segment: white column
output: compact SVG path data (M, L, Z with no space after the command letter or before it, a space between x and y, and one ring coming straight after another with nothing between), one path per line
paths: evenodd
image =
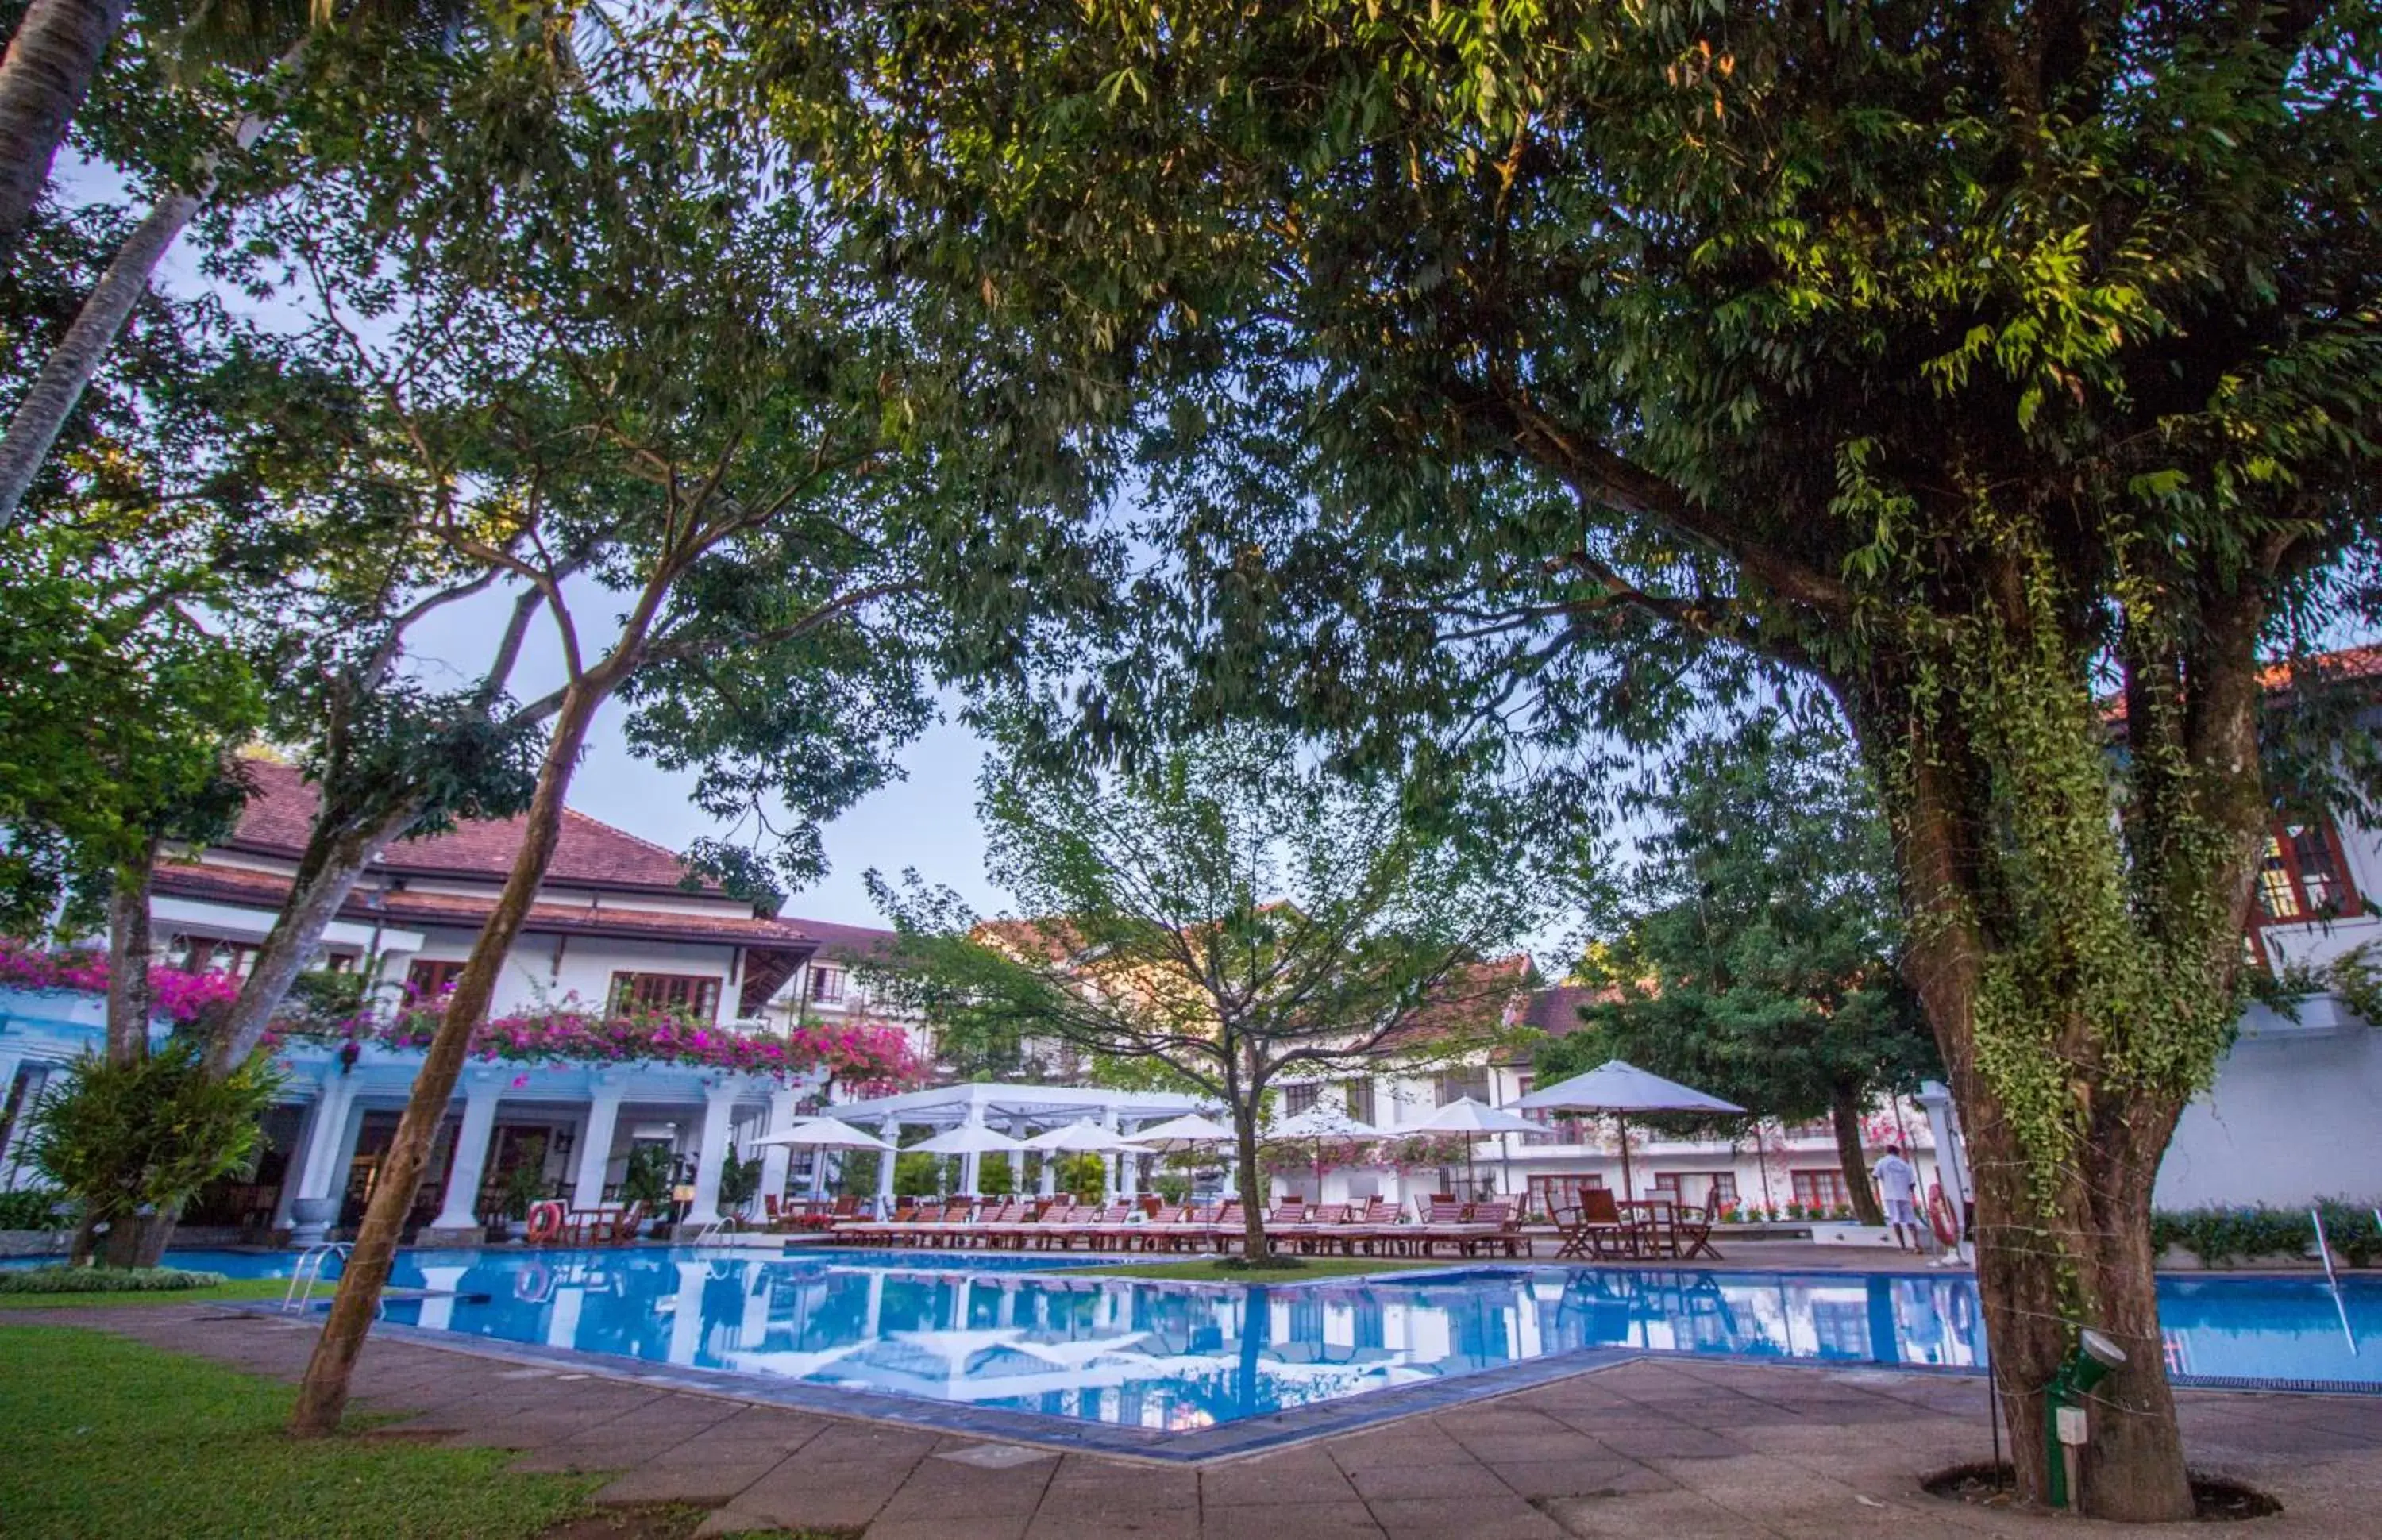
M1140 1156L1132 1153L1121 1153L1115 1156L1119 1167L1119 1201L1132 1203L1138 1198Z
M766 1145L764 1149L762 1177L759 1192L764 1197L784 1198L787 1191L791 1149L783 1145ZM770 1094L767 1132L773 1134L781 1132L792 1126L799 1100L799 1094L791 1087L780 1086Z
M1122 1156L1116 1150L1102 1153L1103 1174L1102 1201L1104 1205L1114 1204L1118 1198L1118 1167ZM1114 1135L1122 1131L1115 1109L1111 1107L1103 1112L1102 1127Z
M978 1196L980 1190L980 1168L981 1155L971 1151L961 1157L960 1195L970 1197ZM966 1127L981 1127L981 1108L971 1107Z
M11 1191L20 1183L10 1154L30 1118L35 1097L29 1094L19 1105L16 1122L0 1134L0 1192ZM24 1057L19 1051L0 1049L0 1112L5 1112L8 1096L14 1088Z
M503 1083L495 1076L478 1076L467 1080L465 1106L455 1144L441 1209L431 1228L441 1230L466 1230L479 1228L476 1204Z
M1055 1196L1059 1160L1062 1158L1062 1152L1046 1151L1041 1153L1038 1188L1039 1195L1048 1198Z
M898 1151L879 1151L876 1205L878 1216L881 1219L891 1213L893 1201L895 1164L898 1158ZM897 1116L890 1114L883 1118L878 1131L879 1137L887 1143L898 1145L900 1137L900 1122Z
M581 1138L571 1201L574 1208L595 1208L602 1204L617 1123L625 1091L624 1082L598 1075L593 1083L590 1108Z
M733 1111L740 1086L733 1082L718 1082L707 1086L705 1120L702 1128L693 1206L682 1221L682 1227L698 1228L717 1223L720 1219L718 1204L721 1168L729 1145Z
M1010 1151L1009 1159L1011 1177L1010 1190L1013 1198L1021 1198L1025 1195L1025 1154L1023 1150ZM1016 1129L1013 1126L1008 1131L1013 1137L1017 1136Z
M811 1199L823 1202L827 1198L830 1152L823 1147L814 1147L811 1151L812 1161L808 1192Z
M292 1218L292 1243L302 1247L321 1242L337 1218L338 1178L347 1170L351 1146L350 1126L354 1090L351 1079L335 1073L326 1077L311 1115L304 1144L296 1160L298 1178L288 1204Z

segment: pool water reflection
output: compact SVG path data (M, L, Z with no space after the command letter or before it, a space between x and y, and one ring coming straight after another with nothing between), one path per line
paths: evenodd
M1394 1387L1454 1377L1589 1349L1616 1348L1883 1365L1975 1366L1984 1361L1984 1339L1972 1281L1952 1276L1814 1276L1542 1267L1450 1270L1423 1278L1209 1288L1025 1269L906 1258L612 1251L517 1254L413 1253L415 1282L460 1296L392 1303L387 1319L402 1325L664 1363L1150 1429L1206 1427ZM2170 1365L2199 1375L2372 1381L2382 1363L2351 1355L2324 1286L2286 1279L2169 1282L2166 1295ZM2382 1338L2382 1288L2353 1286L2343 1297L2351 1329Z

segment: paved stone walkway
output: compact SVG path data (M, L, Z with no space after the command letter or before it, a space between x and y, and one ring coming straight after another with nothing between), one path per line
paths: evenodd
M715 1508L706 1534L779 1528L864 1532L868 1540L1547 1540L1627 1535L1676 1540L1865 1540L1868 1536L2142 1534L2143 1530L1983 1510L1931 1500L1915 1488L1922 1474L1989 1455L1983 1381L1922 1375L1646 1360L1274 1453L1193 1470L1001 1445L857 1419L813 1415L600 1375L559 1373L415 1344L373 1341L359 1365L360 1406L411 1414L392 1431L456 1445L520 1448L519 1470L618 1473L601 1496L619 1501L680 1500ZM2382 1535L2382 1399L2188 1392L2180 1398L2194 1466L2250 1481L2281 1498L2286 1513L2238 1531L2245 1540ZM87 1312L11 1313L10 1322L91 1325L282 1378L296 1378L315 1337L312 1326L186 1305Z

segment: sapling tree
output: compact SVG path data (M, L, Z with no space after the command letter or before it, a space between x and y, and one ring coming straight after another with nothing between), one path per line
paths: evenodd
M1024 3L984 13L821 1L744 8L761 83L790 139L838 147L836 189L877 213L904 257L1088 372L1065 409L1149 458L1154 535L1182 564L1145 605L1186 644L1128 657L1086 693L1088 726L1110 736L1230 705L1288 711L1396 755L1493 742L1553 762L1613 732L1651 739L1750 667L1799 673L1841 702L1889 820L1908 939L1903 956L1973 1143L1984 1311L2023 1496L2046 1495L2042 1386L2089 1326L2116 1338L2129 1360L2096 1393L2082 1465L2086 1512L2135 1522L2188 1518L2192 1507L2159 1333L2147 1219L2158 1162L2188 1097L2208 1082L2237 1013L2252 876L2269 808L2257 757L2265 662L2303 645L2373 582L2377 528L2368 487L2382 391L2379 32L2365 0L2233 5L1538 6ZM2125 703L2125 752L2111 752L2110 699Z
M1026 505L988 519L964 454L931 434L938 392L966 387L918 358L883 287L842 259L834 226L809 202L786 195L735 115L688 104L649 69L655 40L620 34L574 66L564 92L543 59L523 62L501 43L423 57L409 78L409 111L325 121L324 152L350 171L303 178L278 206L270 244L337 332L431 502L426 526L445 547L532 592L560 663L520 849L433 1036L292 1416L298 1435L333 1430L434 1133L555 849L570 784L599 710L626 697L637 741L704 767L699 797L721 802L772 792L794 816L778 870L795 882L816 874L821 855L812 824L896 773L887 752L927 721L928 671L1001 667L1037 644L1017 574L1044 569L1059 591L1087 587L1074 547Z
M1116 775L1061 770L1018 756L988 769L980 805L991 878L1013 897L1021 916L979 923L951 892L870 876L872 891L902 935L873 985L980 1038L1055 1040L1090 1057L1150 1068L1221 1104L1234 1135L1247 1264L1269 1262L1259 1148L1267 1094L1282 1078L1367 1072L1467 1057L1502 1039L1529 961L1507 951L1533 917L1527 864L1516 855L1439 838L1408 819L1396 785L1359 784L1300 760L1294 742L1275 734L1238 730L1169 748L1146 764Z

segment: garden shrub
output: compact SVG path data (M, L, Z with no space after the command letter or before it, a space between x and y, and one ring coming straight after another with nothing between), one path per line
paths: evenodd
M166 1267L141 1268L53 1265L24 1269L0 1270L0 1294L61 1294L65 1293L173 1291L215 1287L228 1281L226 1276L215 1272Z
M2315 1235L2308 1209L2254 1205L2154 1212L2151 1237L2155 1251L2178 1246L2208 1265L2281 1253L2298 1258L2314 1249ZM2320 1201L2327 1238L2337 1262L2359 1268L2382 1261L2382 1228L2376 1225L2372 1205L2334 1198Z
M49 1230L73 1228L76 1210L69 1196L61 1190L44 1187L0 1192L0 1230ZM68 1209L64 1214L53 1213L62 1205Z

